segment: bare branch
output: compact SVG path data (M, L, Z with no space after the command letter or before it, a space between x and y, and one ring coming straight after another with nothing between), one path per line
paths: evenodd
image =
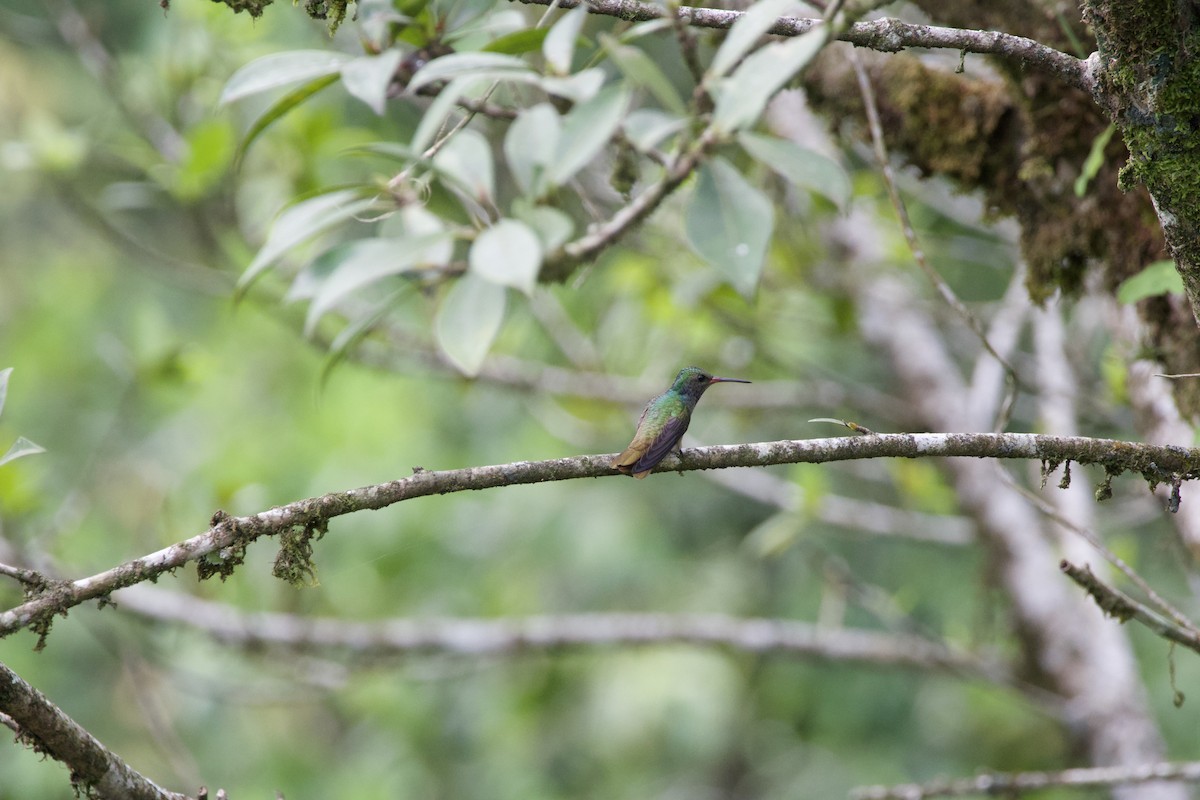
M761 470L733 472L718 470L705 475L709 480L747 497L790 513L811 514L818 520L854 533L863 533L954 546L968 545L974 541L969 522L963 517L925 513L838 494L825 494L809 508L805 507L805 490L794 482Z
M194 561L214 555L222 566L207 566L208 574L226 573L240 562L246 546L258 538L300 530L311 536L323 530L330 519L358 511L380 509L403 501L436 494L591 477L612 477L618 474L610 465L615 453L437 471L414 467L415 474L407 478L301 500L249 516L233 517L218 511L206 532L90 577L56 584L25 603L0 614L0 637L29 625L44 632L53 616L88 600L108 597L111 592L155 577ZM929 433L925 434L889 434L832 439L792 440L694 448L665 459L654 471L661 472L837 461L889 457L951 457L1032 459L1055 464L1067 461L1104 466L1108 478L1129 470L1151 481L1186 480L1200 477L1200 450L1079 437L1059 437L1031 434Z
M1182 645L1200 654L1200 636L1193 631L1177 625L1163 618L1144 605L1125 594L1101 581L1087 566L1077 567L1064 559L1060 564L1061 570L1086 591L1106 614L1123 622L1133 619L1163 638Z
M177 593L141 586L120 593L119 608L156 621L180 623L203 631L222 642L250 648L268 646L305 651L337 650L368 658L404 656L415 653L439 653L466 656L512 655L534 650L679 644L722 647L735 651L800 657L820 660L948 671L1005 683L1011 679L1005 667L926 638L862 630L823 628L799 621L758 618L738 618L721 614L603 613L532 616L518 619L402 618L370 623L278 613L246 613L230 606Z
M922 800L926 798L981 794L1015 796L1021 792L1052 787L1109 787L1163 781L1200 781L1200 762L1158 763L1131 766L1113 766L1069 769L1056 772L986 773L971 778L935 781L923 784L908 784L892 786L872 786L855 788L850 793L851 800Z
M1000 56L1053 74L1070 85L1090 92L1094 80L1091 61L1081 60L1031 39L995 31L967 30L909 23L890 18L855 23L837 33L836 39L883 52L895 52L914 47L958 50L963 52ZM567 10L585 1L591 13L632 21L646 21L665 17L669 12L664 7L634 0L518 0L525 4L548 5L554 3ZM700 7L678 6L677 16L691 26L726 30L741 16L742 12ZM798 36L821 24L821 19L783 17L767 32L783 36Z
M0 710L18 730L18 739L42 753L63 763L71 770L72 784L86 796L116 800L187 800L186 796L164 790L131 768L44 696L0 662Z
M1109 549L1094 532L1073 522L1065 516L1057 512L1052 505L1025 488L1018 486L1011 477L1005 474L1004 478L1014 490L1026 497L1037 509L1064 529L1081 537L1107 561L1145 593L1148 599L1173 620L1175 624L1200 642L1200 631L1193 622L1157 593L1149 583L1126 562Z
M46 586L49 582L48 578L35 570L20 568L0 563L0 575L12 578L27 586L40 587Z

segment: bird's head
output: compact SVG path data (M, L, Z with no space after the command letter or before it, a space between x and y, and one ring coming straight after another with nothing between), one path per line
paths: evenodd
M708 387L719 382L751 383L746 380L717 377L698 367L692 366L681 369L674 382L671 391L677 393L686 399L697 401Z

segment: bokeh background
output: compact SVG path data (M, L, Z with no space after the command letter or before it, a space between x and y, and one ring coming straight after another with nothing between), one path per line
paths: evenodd
M839 435L813 417L847 418L881 431L922 427L881 349L863 338L861 286L883 272L910 276L911 300L932 321L953 363L970 375L979 344L919 279L865 147L829 148L852 179L846 210L807 192L779 191L779 223L759 293L743 298L679 242L679 208L669 203L644 230L565 283L514 296L493 354L476 380L458 376L429 336L437 290L404 293L368 340L335 359L328 349L345 324L332 314L305 337L303 303L286 302L287 279L271 273L238 298L233 286L286 202L324 187L386 173L381 164L345 154L352 145L411 134L420 110L397 102L380 118L335 87L280 119L233 169L239 140L258 107L217 105L225 80L256 56L296 49L356 51L360 32L348 21L336 35L284 3L255 20L201 0L91 3L4 1L0 12L0 367L14 367L0 425L0 450L22 434L48 451L0 468L0 560L75 579L202 532L216 509L239 515L310 496L439 469L621 450L644 402L689 363L756 383L715 387L702 402L688 441L708 444ZM1067 728L1028 691L952 671L685 645L578 648L478 657L429 652L384 657L247 647L119 607L115 609L88 604L57 620L44 652L29 631L0 640L0 657L142 773L179 792L223 786L238 798L569 798L778 798L843 796L850 787L997 770L1055 769L1080 763ZM1001 592L944 471L929 461L895 461L587 480L433 497L337 519L316 546L316 578L303 588L272 578L273 542L258 542L231 578L198 582L193 568L159 579L157 589L242 609L351 620L501 618L597 612L707 612L919 636L1002 659L1015 653ZM1012 226L982 221L978 200L901 175L930 260L982 318L1023 307ZM1110 300L1084 298L1050 306L1066 332L1064 359L1074 370L1080 433L1137 439L1126 381L1138 346L1105 321L1122 313ZM1184 605L1194 607L1185 555L1158 500L1138 480L1122 479L1098 523L1111 547ZM1148 704L1174 759L1195 756L1195 701L1176 709L1170 681L1187 694L1200 675L1195 660L1132 628ZM0 798L69 797L65 768L9 741L0 746ZM1021 395L1010 430L1043 430L1035 396ZM820 138L795 93L772 112ZM1033 365L1033 332L1017 334L1013 360ZM0 603L19 604L20 586L2 582ZM1008 469L1037 485L1036 465Z

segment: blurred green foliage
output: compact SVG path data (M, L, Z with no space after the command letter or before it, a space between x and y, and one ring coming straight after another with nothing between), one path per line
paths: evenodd
M176 0L165 15L150 3L8 3L0 15L0 365L16 369L0 427L0 443L27 434L49 452L0 469L0 523L7 550L61 576L82 577L203 531L215 509L247 514L295 499L436 469L618 450L628 440L638 408L464 380L431 364L437 291L393 282L385 314L390 370L344 361L327 374L327 344L343 332L344 318L324 317L306 343L303 311L280 302L291 277L268 274L235 303L234 285L285 203L336 186L384 180L394 164L346 155L348 147L412 137L420 115L407 103L390 103L381 118L345 93L319 93L273 122L232 171L241 136L270 105L217 109L223 85L239 67L279 50L332 49L361 56L360 31L349 22L335 34L280 5L254 24L211 2ZM1054 768L1069 760L1063 730L1015 692L949 676L674 647L534 654L477 660L428 655L369 665L314 653L242 652L194 632L87 605L56 621L45 653L27 632L0 641L0 657L143 773L176 790L224 786L236 797L396 798L835 797L854 785L996 769ZM587 611L696 611L814 620L851 584L880 589L897 613L891 627L943 635L966 647L1005 642L977 552L835 529L816 514L826 493L945 515L954 511L952 492L924 462L770 470L806 490L805 507L791 518L694 474L562 483L435 497L337 520L316 547L317 585L299 589L271 577L272 543L260 541L229 580L198 583L189 569L158 584L239 607L361 620L448 615L495 617ZM842 404L734 411L706 398L690 441L728 442L829 435L812 416L841 416L881 430L905 428L905 409L861 403L873 391L888 399L888 374L854 336L854 307L816 230L836 215L832 202L778 192L776 210L789 212L771 244L760 287L738 294L663 227L646 229L635 246L613 249L571 283L513 293L493 351L538 363L569 365L563 341L585 339L585 366L663 386L680 366L693 362L746 378L835 381L848 389ZM970 301L997 300L1012 274L1006 242L928 204L914 211L935 262ZM66 770L18 746L0 746L0 798L60 798L68 795ZM1161 642L1134 634L1159 681L1152 693L1175 752L1187 756L1192 724L1168 709ZM879 188L868 171L851 176L860 214L879 209ZM882 629L887 621L852 601L835 623ZM1167 573L1170 556L1132 539L1135 556ZM908 262L901 238L878 243L884 261ZM683 204L670 202L658 213L682 231ZM1178 661L1180 685L1199 677L1194 661ZM5 608L21 601L17 586L0 582ZM731 151L731 169L762 169ZM1106 406L1091 424L1121 425ZM444 192L432 189L430 207L449 208Z

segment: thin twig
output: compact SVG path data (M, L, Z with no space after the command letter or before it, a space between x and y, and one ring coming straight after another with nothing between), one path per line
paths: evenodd
M1200 637L1195 632L1173 624L1141 603L1102 581L1087 566L1079 567L1064 559L1060 563L1061 570L1089 593L1098 605L1106 614L1123 622L1133 619L1163 638L1182 645L1200 654Z
M540 274L540 279L551 281L566 278L575 266L589 260L611 245L653 211L693 173L709 150L716 145L719 137L715 130L710 127L705 129L693 143L684 147L661 178L620 209L608 220L595 226L585 235L546 255Z
M1070 85L1088 92L1095 81L1092 60L1082 60L1031 39L1000 32L959 29L910 23L891 18L884 18L856 23L836 33L836 39L883 52L896 52L913 47L953 50L1008 58L1055 75ZM632 22L660 19L673 12L662 6L633 0L585 0L590 13L613 17ZM744 12L679 5L674 12L690 26L715 29L728 29ZM782 17L767 32L783 36L800 36L823 22L819 19ZM544 5L554 2L567 9L580 5L583 0L517 0L525 4Z
M1008 390L998 412L995 430L1003 430L1009 421L1021 383L1015 370L1005 357L994 348L980 322L962 302L941 275L929 264L901 196L887 150L873 87L857 53L852 49L848 56L854 69L864 105L876 157L893 207L914 260L947 305L967 324L986 350L1004 369L1008 379Z
M1075 523L1061 514L1047 501L1033 492L1021 486L1006 472L1001 471L1001 475L1010 486L1033 504L1043 515L1087 541L1102 557L1123 574L1141 590L1152 603L1169 616L1175 623L1200 641L1200 628L1154 590L1147 581L1126 562L1108 548L1095 533Z
M994 427L997 421L1004 419L1012 412L1003 410L1004 402L1014 400L1009 375L1002 364L994 360L984 349L977 355L970 379L965 405L971 423L966 427L979 428L989 424ZM1025 285L1026 268L1022 261L1013 272L1008 288L988 321L987 338L994 348L1008 359L1016 352L1030 307L1028 290ZM1050 428L1060 433L1071 433L1074 431L1060 431Z
M1156 763L1131 766L1113 766L1069 769L1055 772L986 773L970 778L934 781L922 784L907 784L891 786L870 786L854 788L850 793L851 800L922 800L926 798L984 794L991 796L1015 796L1021 792L1054 787L1112 787L1163 781L1200 781L1200 762L1182 762L1178 763Z
M407 183L410 173L418 164L426 162L431 159L459 132L468 126L477 113L481 113L488 108L487 101L500 85L500 81L494 81L475 104L459 104L464 107L466 112L456 124L436 138L414 163L404 168L387 183L389 190L396 191Z
M694 101L698 101L704 96L702 87L705 71L699 57L695 34L678 13L671 13L671 20L673 29L680 47L684 62L688 69L696 85L696 92L693 96ZM678 3L672 3L668 5L673 10L678 7Z
M246 546L259 538L300 529L320 532L332 518L366 510L375 510L420 497L456 492L591 477L612 477L620 475L610 466L615 453L437 471L415 467L412 477L301 500L248 516L232 517L218 511L207 530L191 538L97 574L71 582L63 582L0 615L0 637L31 625L44 636L53 617L89 600L105 598L115 590L156 578L164 573L211 556L206 572L230 571L241 562ZM690 449L664 460L654 471L659 472L802 463L821 463L868 458L958 457L1020 459L1102 465L1110 476L1129 470L1151 477L1166 469L1182 481L1200 477L1200 450L1080 437L1059 437L1030 434L959 433L927 434L885 434L832 439L788 440Z
M49 581L45 576L34 570L26 569L0 563L0 575L12 578L28 586L41 587L48 585Z

